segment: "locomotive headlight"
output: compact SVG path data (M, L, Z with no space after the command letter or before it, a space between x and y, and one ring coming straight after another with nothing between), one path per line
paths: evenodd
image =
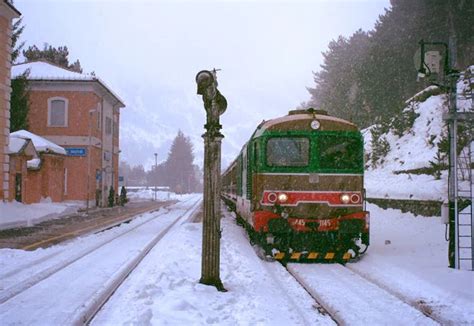
M287 194L283 193L282 193L278 195L278 198L279 202L285 203L283 202L285 202L289 199L288 198Z
M345 204L348 204L350 201L350 196L347 194L342 194L340 197L341 202Z
M317 120L313 120L311 123L311 128L315 130L319 129L320 127L320 122Z

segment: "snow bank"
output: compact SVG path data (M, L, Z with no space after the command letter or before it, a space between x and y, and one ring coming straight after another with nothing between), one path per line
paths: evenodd
M153 187L143 188L145 187L127 187L127 197L131 200L135 201L146 200L154 200L154 191ZM175 200L179 200L185 195L179 195L173 192L169 191L161 190L156 191L158 201Z
M31 226L46 220L55 218L76 212L83 205L79 202L70 202L52 203L50 199L43 199L40 203L36 203L28 205L14 201L12 202L0 202L0 229L5 229L19 227Z
M375 168L371 166L370 162L365 163L369 166L365 174L365 186L367 190L367 197L372 198L408 199L419 200L432 200L443 201L447 199L447 180L448 174L445 169L441 174L441 178L437 180L433 175L413 173L417 169L432 168L431 162L440 164L437 157L441 140L447 138L447 128L442 116L448 112L447 96L436 91L437 87L430 86L407 101L407 106L404 111L412 110L417 116L412 126L400 136L395 133L393 129L381 135L389 145L390 149ZM459 112L473 110L471 98L465 96L474 81L473 76L469 82L467 71L457 84L458 90L458 98L457 103ZM361 131L364 138L364 148L366 153L371 154L373 149L371 130L376 126L371 126ZM474 71L474 65L469 71ZM446 157L443 163L447 163Z

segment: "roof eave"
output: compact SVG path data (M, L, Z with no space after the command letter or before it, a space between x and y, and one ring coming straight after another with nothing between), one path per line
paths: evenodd
M28 81L35 81L39 82L43 81L48 82L96 82L108 93L116 100L116 104L119 104L118 108L123 108L126 106L125 105L120 97L111 90L102 80L98 78L83 79L77 78L79 79L71 78L28 78Z
M13 5L6 0L4 0L4 2L14 13L14 18L17 18L21 16L21 12L16 9Z

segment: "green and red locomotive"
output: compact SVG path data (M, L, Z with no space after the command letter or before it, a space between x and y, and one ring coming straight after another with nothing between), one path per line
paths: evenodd
M252 242L259 244L265 252L279 260L314 261L345 261L357 257L366 250L369 244L369 212L365 211L364 192L364 167L363 138L356 125L345 120L330 116L324 111L312 109L290 111L289 115L263 122L257 128L238 156L222 176L222 196L227 205L236 211L238 220L245 225Z

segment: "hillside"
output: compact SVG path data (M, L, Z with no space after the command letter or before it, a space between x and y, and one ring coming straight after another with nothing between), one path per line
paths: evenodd
M432 85L408 100L401 116L391 120L390 122L373 125L363 130L366 156L366 169L365 180L368 198L410 199L443 201L447 198L448 160L447 154L448 150L447 128L442 117L448 110L447 95L442 93L438 87ZM472 75L474 71L473 65L462 76L458 83L458 99L457 104L460 111L472 111L472 100L469 96L474 79ZM465 130L460 129L463 134L467 135Z

